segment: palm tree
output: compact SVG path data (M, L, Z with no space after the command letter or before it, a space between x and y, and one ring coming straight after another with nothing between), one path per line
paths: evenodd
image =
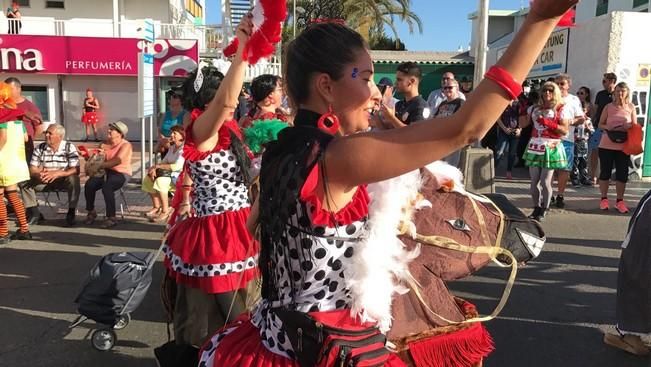
M398 33L395 22L396 18L407 24L410 33L413 33L416 27L421 34L423 26L421 19L411 10L411 0L342 0L344 7L344 15L349 25L357 30L368 40L371 34L381 30L386 26L390 28L396 39L398 39Z
M369 41L372 34L382 33L385 25L390 28L396 39L399 37L395 22L397 18L407 24L411 34L416 27L421 34L423 26L421 19L411 10L411 0L292 0L287 2L290 13L295 1L297 8L297 30L302 30L313 18L342 18L346 20L347 24L358 31ZM289 33L286 26L283 41L289 41ZM285 25L291 25L289 18Z

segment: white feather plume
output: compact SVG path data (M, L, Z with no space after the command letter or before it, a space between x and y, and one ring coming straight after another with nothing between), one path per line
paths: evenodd
M421 177L419 171L414 171L402 176L369 185L368 190L371 201L369 208L368 236L355 247L355 251L352 261L351 272L346 273L346 283L351 292L353 303L351 311L352 316L360 317L362 321L377 322L379 328L382 332L386 332L390 329L392 320L391 311L392 297L396 294L404 294L409 290L401 284L401 280L409 278L408 264L419 254L419 249L412 251L407 251L404 245L397 237L399 225L405 216L403 209L416 199L421 185Z

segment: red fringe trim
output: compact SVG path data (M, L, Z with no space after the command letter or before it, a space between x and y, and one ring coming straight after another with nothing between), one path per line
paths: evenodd
M575 26L575 22L576 12L574 9L570 9L562 16L557 25L559 27L573 27Z
M481 323L476 323L472 326L450 334L443 334L409 344L409 351L416 367L469 367L478 363L484 358L488 356L494 349L493 341L490 335Z
M192 121L186 130L186 140L184 145L183 156L186 160L197 161L204 159L209 155L216 152L229 149L231 144L231 137L230 132L233 131L241 140L241 133L235 119L224 123L218 132L218 141L215 147L209 151L200 151L192 137L192 127L195 121Z

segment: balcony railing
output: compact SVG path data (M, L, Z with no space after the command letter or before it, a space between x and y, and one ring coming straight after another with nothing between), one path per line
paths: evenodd
M112 19L78 19L64 20L42 17L24 17L20 20L8 19L4 23L0 18L0 33L6 34L41 35L72 36L115 37ZM198 26L191 24L170 24L155 22L155 32L157 38L176 39L198 39L200 54L218 54L224 42L222 26ZM119 23L117 37L128 38L139 38L142 22L138 20L126 20Z

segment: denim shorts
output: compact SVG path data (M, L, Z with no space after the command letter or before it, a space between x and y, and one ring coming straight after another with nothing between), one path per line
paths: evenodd
M568 171L572 171L574 163L574 145L576 145L572 142L563 140L562 142L565 152L568 164L567 164L566 168L562 169L563 170Z
M596 129L589 139L588 144L588 149L590 152L594 150L598 149L601 139L602 133L603 133L601 129Z

